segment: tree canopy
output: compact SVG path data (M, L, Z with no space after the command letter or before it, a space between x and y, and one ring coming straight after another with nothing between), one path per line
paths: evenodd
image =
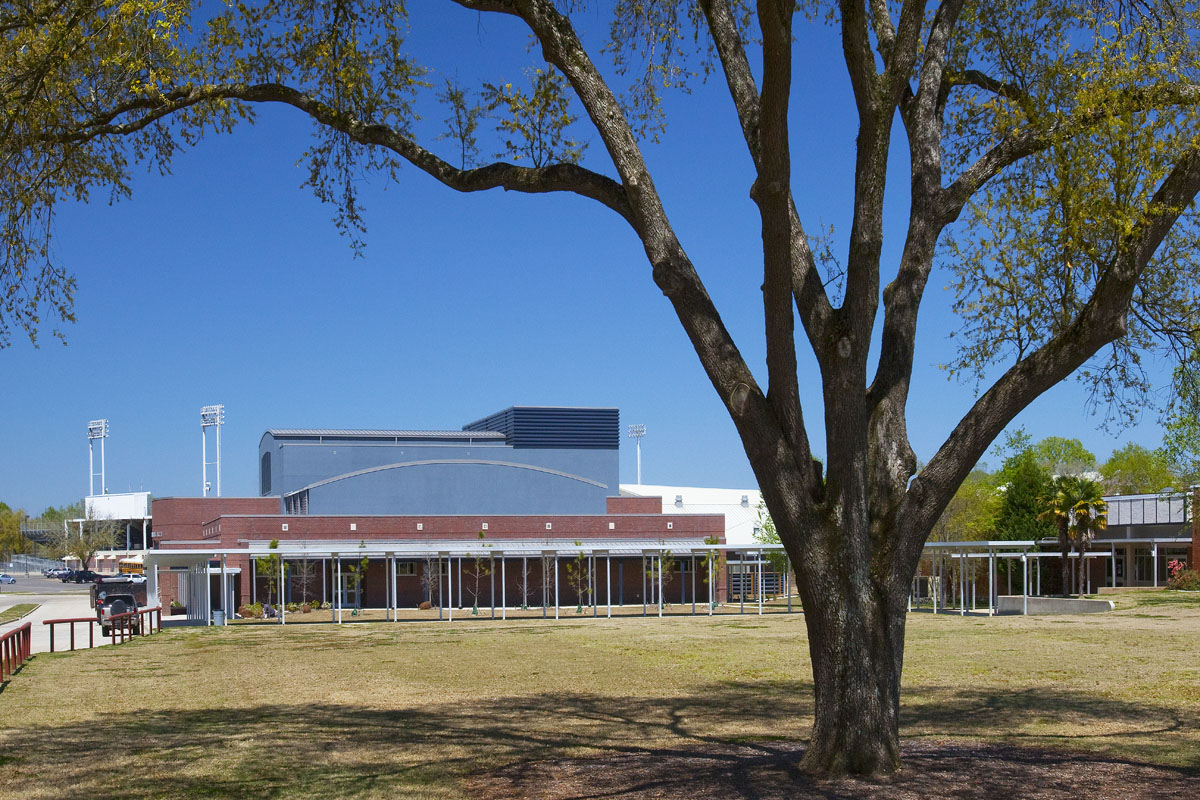
M1053 524L1038 517L1045 511L1044 497L1051 492L1051 475L1041 464L1032 450L1024 450L1007 459L999 477L1003 482L1003 493L995 524L998 538L1012 540L1037 540L1054 534Z
M1168 488L1183 489L1172 469L1168 457L1162 449L1150 450L1139 444L1131 442L1113 452L1109 459L1100 468L1105 493L1113 494L1134 494L1158 492Z
M363 227L357 187L365 175L398 182L406 164L459 191L565 192L595 201L621 217L644 248L652 280L668 300L740 436L798 580L813 663L816 720L802 766L822 772L882 773L899 765L898 717L907 591L923 544L973 466L1014 417L1050 387L1075 374L1122 419L1148 400L1147 356L1185 354L1197 328L1195 196L1199 190L1197 8L1180 2L1073 3L1044 0L810 3L728 0L456 0L446 5L519 22L529 36L525 81L486 73L443 80L464 64L450 51L434 66L410 55L408 17L402 0L285 0L214 7L185 0L21 0L0 10L1 344L16 329L35 335L43 314L69 321L74 286L67 267L53 261L53 214L60 203L129 194L131 166L143 161L166 171L180 149L249 121L263 104L291 106L313 122L307 182L356 245ZM761 222L761 269L746 285L761 288L766 368L754 371L728 331L654 181L646 153L666 123L662 96L708 75L724 82L741 134L746 186ZM797 212L794 160L823 157L821 152L792 152L793 126L820 124L806 93L830 68L795 35L802 24L834 26L852 99L854 170L849 230L827 238ZM937 268L947 270L959 315L959 353L947 368L978 381L982 392L919 474L906 427L920 306ZM825 465L816 464L799 389L798 341L816 361L823 399ZM884 249L884 195L889 176L908 189L907 224L896 248ZM434 135L422 121L431 111L448 124Z
M0 556L9 556L15 553L23 553L26 546L26 541L22 535L20 527L22 521L27 516L23 510L10 508L7 504L0 502Z
M1040 466L1051 474L1060 475L1066 474L1075 475L1096 470L1097 464L1096 456L1085 448L1079 439L1050 436L1033 445L1032 451Z

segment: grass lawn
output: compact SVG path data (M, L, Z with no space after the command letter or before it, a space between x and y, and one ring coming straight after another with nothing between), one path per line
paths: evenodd
M30 613L37 608L39 604L33 603L19 603L0 611L0 624L7 623L18 619Z
M475 775L551 759L698 753L714 746L766 747L807 737L812 712L810 668L802 615L582 620L569 613L560 622L461 620L448 624L242 625L219 629L173 629L126 645L35 657L0 692L0 798L58 798L66 786L74 797L461 797ZM988 618L911 614L904 680L902 737L936 746L973 742L1068 750L1129 761L1192 768L1200 782L1200 596L1141 595L1120 599L1114 613L1072 617Z

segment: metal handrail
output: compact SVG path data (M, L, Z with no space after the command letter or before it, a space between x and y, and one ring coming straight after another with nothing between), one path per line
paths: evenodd
M32 622L27 622L19 627L0 636L0 683L5 679L6 674L10 676L16 672L31 655L32 637Z

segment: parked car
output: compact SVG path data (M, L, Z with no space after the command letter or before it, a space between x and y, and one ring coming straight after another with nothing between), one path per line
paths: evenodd
M75 583L95 582L95 581L104 576L88 569L84 569L75 571L71 579Z
M0 584L13 584L16 582L14 577L5 573L0 573Z
M92 601L103 635L108 636L113 625L112 617L136 611L140 606L132 589L132 583L127 579L106 578L95 583L91 590ZM140 631L141 616L126 618L129 629L136 633Z
M76 571L71 569L67 569L59 574L59 578L61 582L66 583L71 581Z

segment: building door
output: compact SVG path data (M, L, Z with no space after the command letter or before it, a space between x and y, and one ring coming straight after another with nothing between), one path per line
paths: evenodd
M341 597L340 604L342 608L357 608L361 607L361 575L354 575L349 569L343 569L341 577Z

